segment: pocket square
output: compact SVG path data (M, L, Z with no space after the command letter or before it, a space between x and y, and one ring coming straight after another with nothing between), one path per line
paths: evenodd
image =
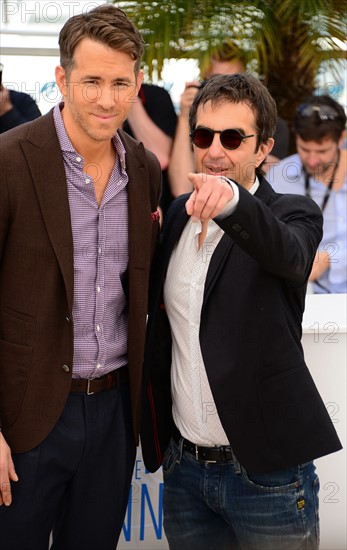
M160 217L159 212L158 210L155 211L151 213L151 218L153 223L159 220Z

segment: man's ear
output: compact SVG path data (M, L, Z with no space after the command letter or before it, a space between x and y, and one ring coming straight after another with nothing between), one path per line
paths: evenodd
M55 72L55 76L57 85L62 95L65 96L67 95L66 70L60 65L56 67Z
M256 167L257 167L264 161L271 151L274 145L274 140L273 138L269 138L266 143L261 143L258 149L258 151L256 155Z

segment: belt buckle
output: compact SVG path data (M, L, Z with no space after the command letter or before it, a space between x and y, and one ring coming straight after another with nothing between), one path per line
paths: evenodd
M205 463L211 464L215 464L219 461L213 460L204 460Z
M86 394L89 395L91 395L95 393L94 391L90 391L90 384L93 379L88 379L87 386Z
M195 457L198 462L198 460L202 460L206 463L216 464L218 462L215 460L207 460L204 458L199 459L199 447L196 443L195 445Z

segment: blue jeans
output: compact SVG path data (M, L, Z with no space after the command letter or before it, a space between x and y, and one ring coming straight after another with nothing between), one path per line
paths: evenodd
M227 462L207 463L182 450L182 439L178 445L172 440L166 452L163 465L164 485L164 527L170 550L235 550L292 550L317 549L319 545L318 492L319 482L313 462L266 474L248 474L235 458Z

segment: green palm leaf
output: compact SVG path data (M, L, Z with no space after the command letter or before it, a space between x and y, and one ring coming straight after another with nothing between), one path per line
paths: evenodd
M155 68L160 75L165 58L196 58L201 69L205 68L213 51L225 41L229 41L237 46L236 55L249 61L251 69L264 78L277 103L280 114L290 121L296 105L314 90L317 76L323 61L331 64L337 60L345 59L346 53L340 43L346 41L347 27L346 2L339 0L255 0L248 2L241 0L226 1L192 0L160 1L140 0L117 2L126 12L142 32L146 44L144 62L148 68L148 75L150 79ZM335 63L336 79L338 70Z

